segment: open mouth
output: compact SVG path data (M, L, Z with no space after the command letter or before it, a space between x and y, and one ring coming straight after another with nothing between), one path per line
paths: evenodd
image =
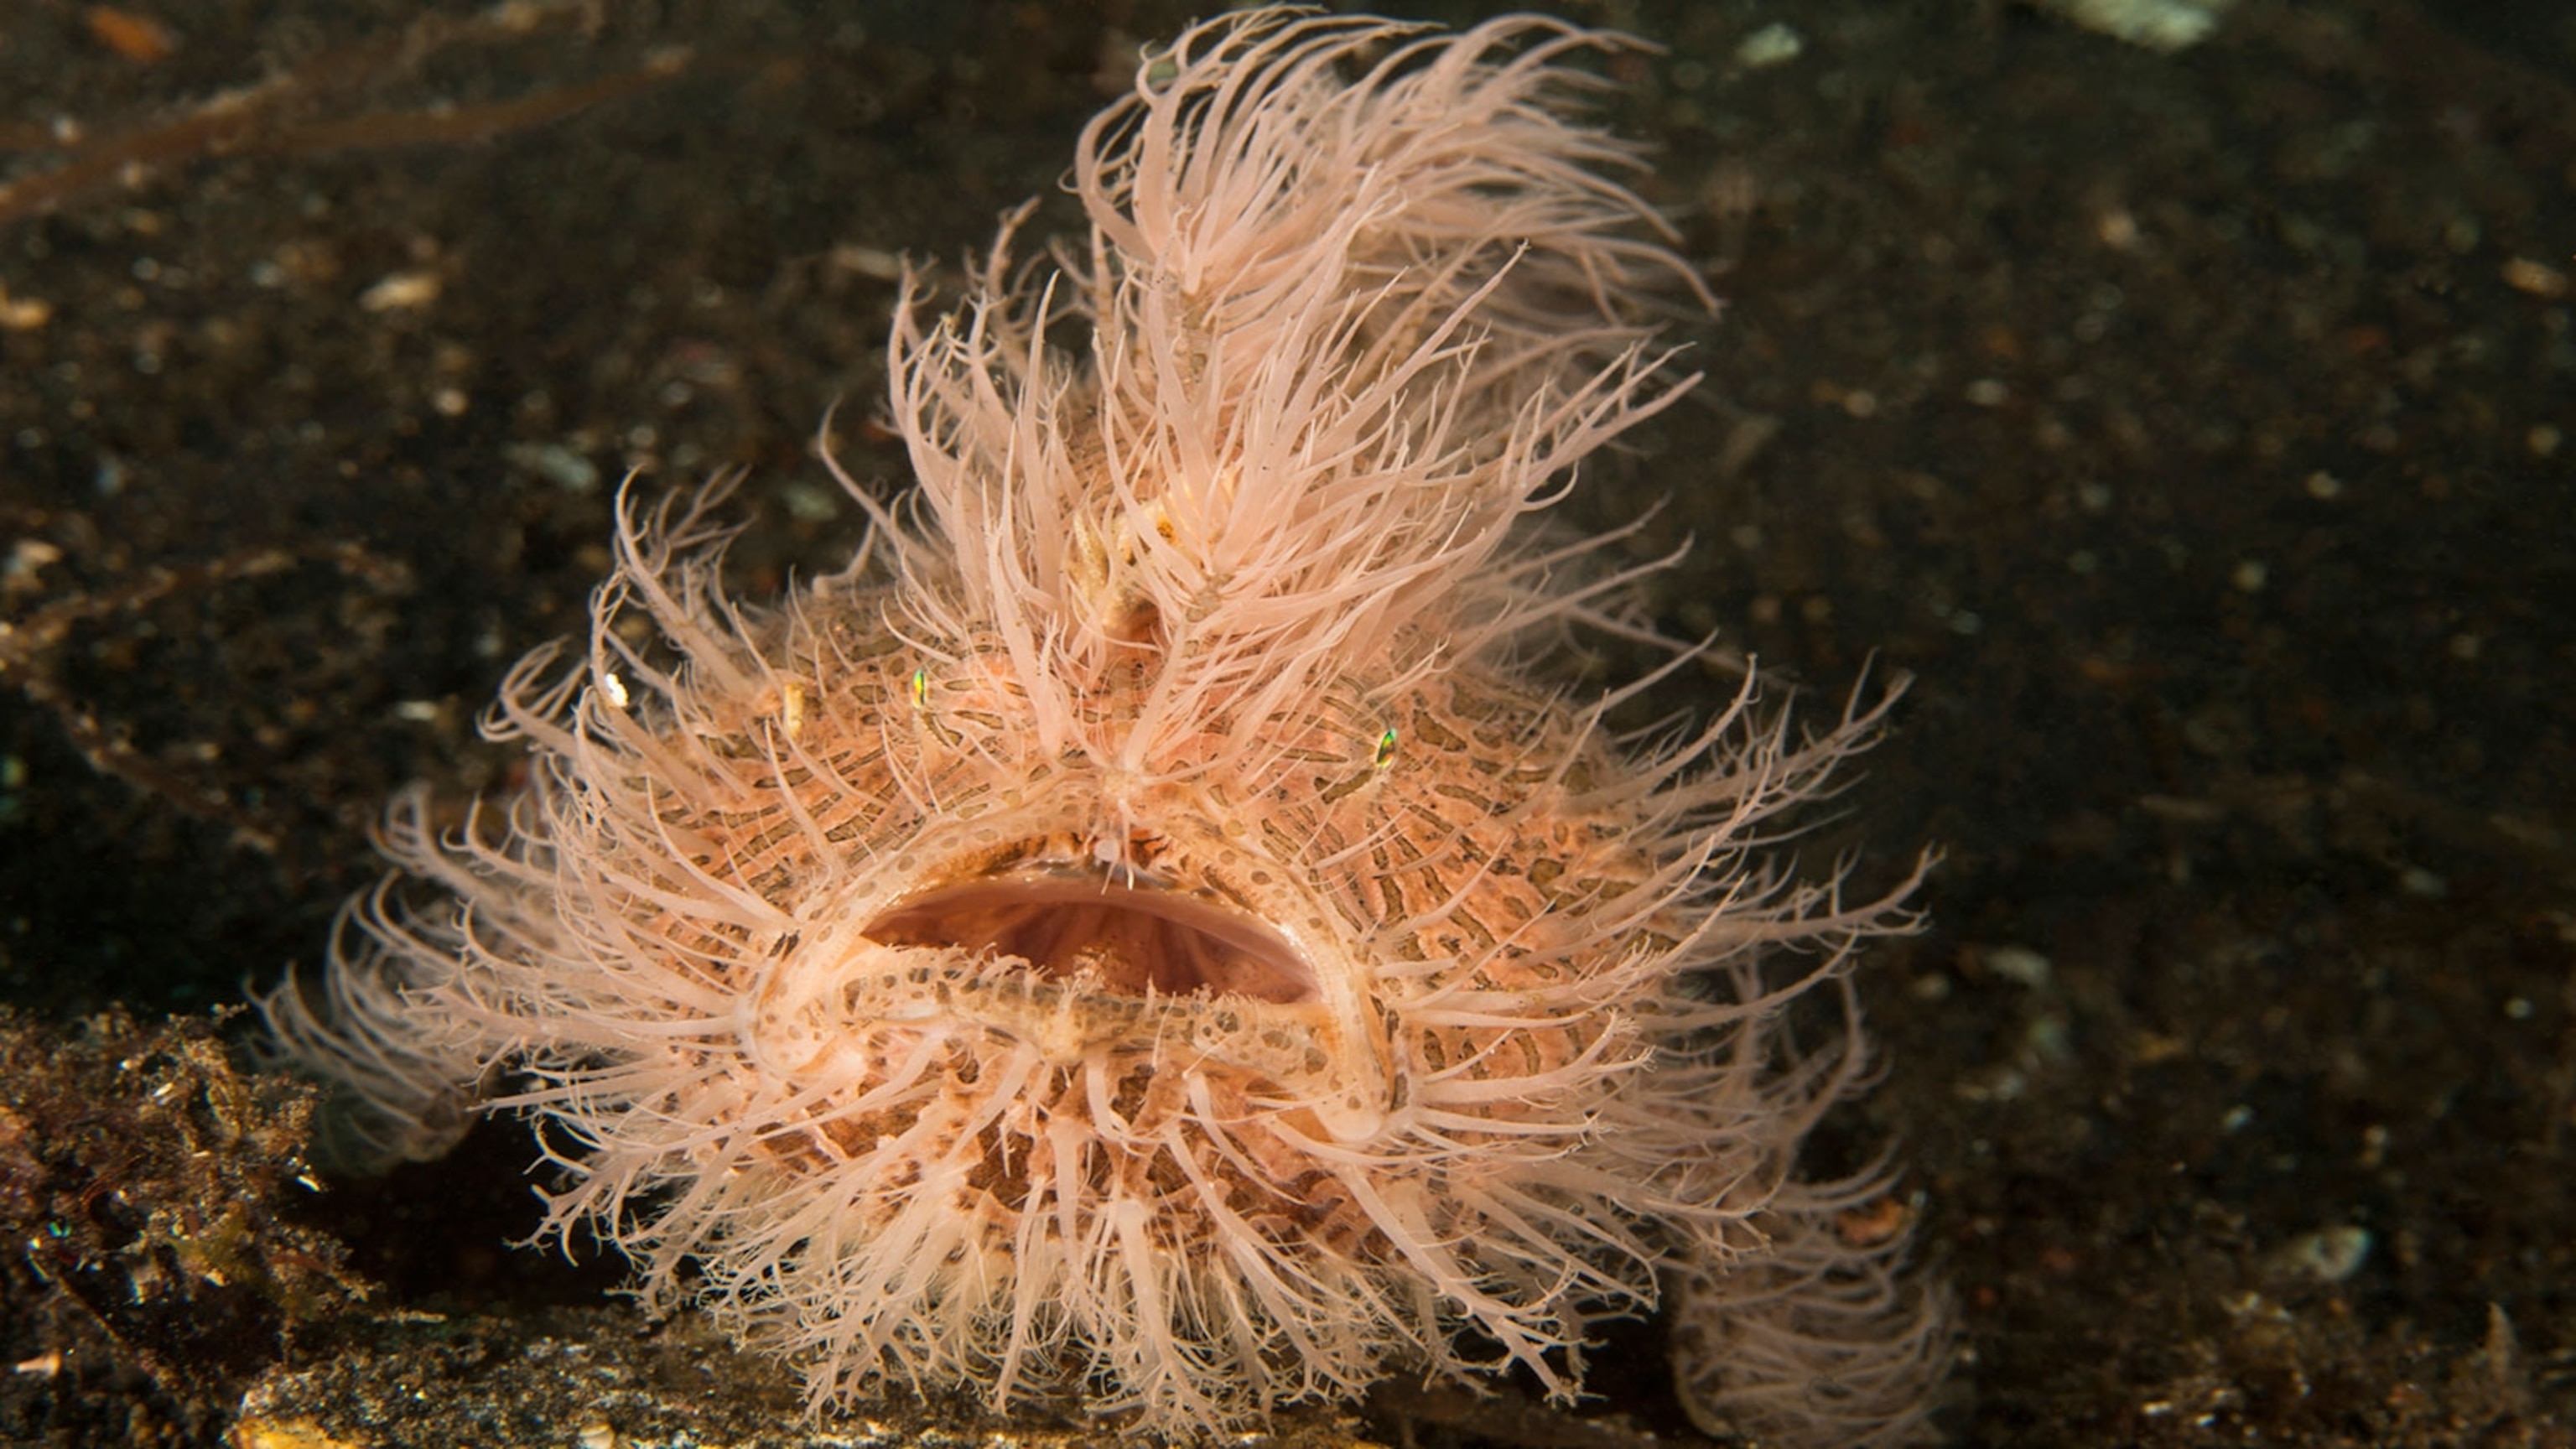
M863 929L868 938L888 946L948 947L1022 960L1048 980L1086 979L1106 991L1127 996L1240 995L1279 1005L1314 1001L1319 993L1314 971L1281 934L1238 911L1172 889L1120 883L1095 873L1046 870L993 876L921 892L896 904Z

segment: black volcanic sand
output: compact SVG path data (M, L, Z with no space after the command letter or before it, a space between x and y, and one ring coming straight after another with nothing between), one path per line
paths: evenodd
M1759 655L1775 698L1824 711L1863 674L1914 677L1894 731L1805 858L1855 851L1866 876L1938 844L1926 932L1875 953L1863 977L1887 1077L1820 1150L1844 1161L1901 1140L1927 1258L1956 1288L1968 1350L1942 1420L1961 1444L2569 1445L2576 1420L2576 621L2576 25L2559 6L2248 0L2206 47L2161 57L2002 3L1608 4L1578 10L1667 47L1615 60L1621 124L1662 149L1649 190L1728 301L1720 321L1682 320L1708 382L1595 470L1577 519L1603 525L1663 500L1648 548L1698 540L1653 596L1665 626ZM1070 138L1144 39L1173 33L1192 6L660 4L493 14L368 0L164 7L172 45L105 43L82 5L38 0L0 21L0 589L0 915L0 995L65 1042L98 1010L203 1013L319 954L341 900L376 877L366 829L388 791L420 778L451 802L510 782L514 753L477 742L472 720L513 658L579 626L623 472L658 490L741 464L739 588L756 598L845 557L861 521L809 454L828 408L849 470L899 486L904 461L873 425L896 252L952 263L1025 196L1061 224ZM695 1344L684 1324L640 1340L607 1267L503 1249L533 1223L524 1136L494 1126L448 1163L315 1196L269 1161L260 1200L342 1240L378 1291L362 1312L283 1314L313 1403L371 1404L370 1364L468 1390L486 1366ZM151 1202L121 1202L60 1090L11 1083L0 1149L46 1187L0 1194L28 1253L1 1276L0 1415L8 1442L210 1442L225 1411L172 1388L183 1337L142 1346L66 1289L36 1240L112 1207L145 1233ZM1640 1329L1582 1425L1524 1404L1387 1394L1359 1431L1427 1443L1620 1444L1686 1436ZM205 1325L207 1355L278 1359L279 1314L260 1311L250 1348ZM1748 69L1739 43L1784 19L1802 53ZM1664 688L1662 707L1706 709L1734 685L1717 673ZM587 1424L530 1401L518 1433L556 1444ZM721 1375L793 1404L758 1367Z

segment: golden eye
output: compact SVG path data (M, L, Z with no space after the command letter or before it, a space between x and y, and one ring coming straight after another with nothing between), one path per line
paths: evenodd
M1380 771L1390 767L1396 756L1398 745L1398 737L1394 728L1387 728L1379 738L1376 744L1372 766Z
M916 669L910 677L910 692L915 707L926 710L928 706L929 690L929 678L926 669Z

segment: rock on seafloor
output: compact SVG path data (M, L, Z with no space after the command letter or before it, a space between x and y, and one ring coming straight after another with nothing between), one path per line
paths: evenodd
M281 1346L358 1301L366 1291L336 1240L299 1219L316 1185L302 1158L313 1093L279 1075L239 1071L218 1036L218 1018L182 1017L149 1027L116 1010L61 1029L0 1010L0 1286L0 1443L201 1442L225 1420L242 1385L273 1362Z

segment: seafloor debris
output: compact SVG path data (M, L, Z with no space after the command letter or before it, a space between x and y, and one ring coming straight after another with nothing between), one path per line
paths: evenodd
M99 1412L131 1424L137 1411L201 1430L220 1421L244 1383L279 1357L292 1330L333 1314L363 1293L332 1238L292 1220L293 1203L313 1190L302 1158L313 1094L281 1075L237 1071L209 1018L180 1018L148 1028L120 1011L91 1018L70 1037L0 1012L0 1231L9 1251L0 1261L0 1350L17 1371L0 1384L0 1438L13 1443L60 1432ZM158 1392L144 1411L113 1383L140 1371Z
M433 144L463 144L543 124L664 83L688 68L686 51L666 48L627 70L503 99L394 111L372 109L368 98L394 76L416 69L429 57L449 48L507 44L542 29L581 25L594 8L577 0L511 0L466 17L431 14L355 43L329 50L164 116L95 128L63 116L37 138L0 132L0 154L21 151L44 159L0 172L0 224L52 212L78 199L134 187L157 174L211 157L254 153L289 154ZM150 21L94 6L89 22L99 41L136 62L160 59ZM174 48L176 41L161 30L159 44Z
M323 564L383 595L409 589L409 572L354 543L326 540L287 547L253 547L186 563L152 565L119 582L66 592L13 617L0 615L0 684L14 684L29 701L47 710L94 768L198 818L230 827L235 842L269 854L283 843L272 812L250 808L207 767L224 758L223 746L203 739L144 745L130 721L104 717L63 676L64 657L75 652L81 631L111 620L139 619L147 609L174 593L193 593L277 578L304 566ZM65 549L32 534L18 540L0 572L0 603L44 589L43 570L64 559ZM149 624L142 624L136 637L150 636Z

